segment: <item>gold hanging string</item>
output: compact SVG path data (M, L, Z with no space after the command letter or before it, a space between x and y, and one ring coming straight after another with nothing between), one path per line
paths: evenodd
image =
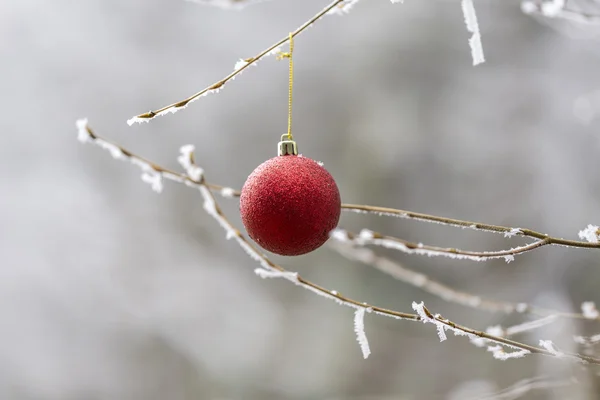
M292 103L293 81L293 60L292 55L294 47L293 35L290 31L288 40L289 44L289 52L280 52L277 56L277 60L281 60L285 58L289 59L289 83L288 106L288 131L287 136L289 141L293 140L292 131Z

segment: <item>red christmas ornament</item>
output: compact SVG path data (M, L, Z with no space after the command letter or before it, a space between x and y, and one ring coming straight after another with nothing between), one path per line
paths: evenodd
M276 254L290 256L305 254L316 249L325 243L329 236L329 232L337 226L341 210L341 202L338 187L329 172L315 161L297 154L295 142L290 140L280 142L279 156L268 160L256 168L250 175L242 188L240 200L240 210L243 223L250 237L263 248Z

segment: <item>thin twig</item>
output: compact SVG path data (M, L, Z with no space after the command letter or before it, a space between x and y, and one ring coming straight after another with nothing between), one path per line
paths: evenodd
M509 387L495 393L486 395L482 397L477 396L477 400L515 400L532 391L537 390L547 390L574 385L579 382L574 378L558 380L556 378L542 377L537 377L535 378L530 378L519 381Z
M472 338L479 338L486 339L492 342L515 349L520 350L527 351L534 354L539 354L561 358L565 357L593 364L597 364L600 360L590 356L573 353L569 353L565 352L559 353L547 349L526 344L502 337L490 334L486 332L478 331L468 327L457 324L445 318L438 314L431 313L426 307L422 306L428 319L444 325L448 329L452 330L455 334L460 335L466 334ZM421 321L425 318L421 317Z
M341 206L342 210L361 213L372 213L378 215L395 217L458 227L503 234L506 237L519 236L532 238L538 241L512 249L493 252L486 251L480 252L438 247L409 242L401 239L372 232L378 238L386 238L405 245L410 249L422 248L441 253L468 256L464 258L481 260L501 258L512 255L516 255L548 245L555 245L578 248L600 248L600 242L596 243L584 241L569 240L551 236L525 228L515 228L443 217L384 207L343 203ZM226 197L240 197L241 191L211 183L206 183L211 190L224 192ZM170 172L168 169L162 168L163 171ZM154 165L157 170L162 167Z
M488 311L529 313L539 315L554 315L565 318L600 320L600 317L592 318L576 313L568 313L532 306L525 303L512 303L487 300L475 295L458 291L431 279L425 275L409 270L386 258L377 256L372 252L368 253L369 249L361 249L350 249L340 253L348 258L352 254L354 259L370 264L391 276L404 282L420 288L432 294L447 300ZM81 142L90 141L109 151L116 159L127 159L144 170L151 169L165 179L184 184L188 186L198 188L199 184L188 176L159 165L145 158L134 154L113 142L98 136L87 123L84 119L80 127L80 138ZM204 180L202 184L209 189L217 192L226 197L239 197L240 192L231 188L208 182ZM81 129L85 134L81 135Z
M587 248L600 248L600 242L596 243L564 239L550 236L530 229L522 228L514 228L449 218L413 212L397 209L382 207L365 205L349 204L342 204L342 210L351 211L362 213L371 213L375 214L435 223L452 226L490 232L501 233L507 237L514 236L521 236L539 239L545 242L538 247L544 245L559 245L568 247Z
M564 312L539 307L525 303L516 303L493 300L474 294L458 290L435 280L424 274L410 269L386 257L378 255L370 249L362 247L356 247L346 244L331 241L328 246L347 259L360 262L376 269L400 281L420 289L444 300L483 311L508 313L519 313L540 316L551 316L565 318L600 321L600 317L592 319L581 314ZM517 332L507 328L508 336Z
M110 141L98 136L86 123L84 128L92 141L104 148L110 151L114 158L118 158L123 157L132 160L137 160L134 163L144 169L144 165L155 172L160 174L163 178L177 182L184 182L190 186L196 186L196 183L188 177L177 172L159 165L145 158L133 154L126 149ZM205 182L204 185L213 191L217 191L226 197L239 197L240 193L239 191L221 185ZM85 137L80 137L80 141L86 141ZM120 151L121 156L117 151Z
M290 36L293 38L302 32L331 10L346 0L334 0L322 10L294 31L253 57L245 59L243 63L231 73L225 77L202 90L183 100L169 105L156 110L141 114L131 118L127 121L129 125L136 123L149 121L157 116L173 113L185 107L190 103L207 94L218 91L227 83L251 65L257 62L267 55L277 52L278 47L284 44L290 40Z
M514 256L530 251L548 244L547 239L539 240L532 243L507 250L495 251L483 251L481 252L462 250L454 248L445 248L410 242L402 239L365 229L358 234L340 229L337 229L331 236L338 240L362 246L367 245L376 245L401 251L410 254L417 254L431 256L443 256L451 258L479 261L484 261L494 259L504 259L510 262Z
M234 238L239 245L255 260L262 266L254 271L263 278L282 278L319 295L335 301L339 304L355 309L361 309L392 318L435 323L439 330L440 324L457 334L486 340L493 343L510 348L519 350L524 354L530 353L544 355L562 359L569 359L592 364L600 365L600 359L589 356L572 353L557 353L541 347L537 347L494 335L457 324L444 318L440 314L433 315L424 305L420 304L421 315L406 313L375 306L363 302L359 302L343 295L336 291L327 289L303 278L296 273L288 271L272 261L260 251L230 222L221 209L211 191L205 182L203 174L199 179L193 179L185 174L174 172L161 167L156 169L156 163L149 164L146 159L138 156L118 145L95 134L88 125L86 120L80 120L77 124L79 131L79 141L95 144L110 152L116 158L125 159L145 170L145 165L151 165L154 171L162 177L197 188L200 192L204 200L204 208L219 224L226 232L228 238Z
M343 211L362 213L370 213L382 216L388 216L425 222L435 223L463 228L503 234L505 237L520 236L539 240L538 241L513 249L494 252L478 252L432 246L421 245L373 232L376 238L387 238L406 245L409 249L422 247L424 249L429 249L434 252L469 256L467 258L482 260L494 258L503 258L507 256L520 254L543 246L552 245L579 248L600 248L600 241L596 243L587 241L570 240L551 236L530 229L509 227L449 218L385 207L342 203L341 207ZM232 191L230 197L239 197L240 191L228 189Z

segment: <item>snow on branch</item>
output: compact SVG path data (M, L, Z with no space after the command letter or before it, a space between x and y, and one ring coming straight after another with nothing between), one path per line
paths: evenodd
M462 0L461 5L467 29L472 35L469 40L469 44L471 49L472 58L474 66L485 62L479 27L475 10L473 3L473 0Z
M115 144L96 135L88 125L86 120L79 120L77 124L79 141L95 144L108 151L119 159L127 159L133 164L143 168L149 168L157 174L170 180L198 189L204 201L204 209L225 230L227 238L234 239L243 250L254 260L258 262L261 268L254 270L257 275L264 278L281 278L298 286L340 304L358 311L355 315L355 330L364 356L367 352L368 342L364 333L364 311L396 319L433 323L436 327L441 341L446 339L445 331L451 331L458 336L466 336L474 340L479 338L492 343L521 352L525 352L574 360L600 365L600 359L585 355L559 352L542 342L539 347L533 346L472 329L455 323L442 317L438 314L434 315L422 304L412 303L417 314L406 313L375 306L349 298L334 290L330 290L303 278L299 274L289 271L272 261L265 255L243 234L236 228L232 224L222 211L211 190L223 191L223 187L218 185L209 186L203 174L199 180L195 180L186 174L174 172L146 160ZM195 165L193 158L193 149L185 145L182 149L182 155L187 156L191 164ZM187 166L187 161L180 160Z

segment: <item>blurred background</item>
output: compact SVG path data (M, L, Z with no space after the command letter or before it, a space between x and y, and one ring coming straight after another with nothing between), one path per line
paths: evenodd
M182 99L229 74L238 59L252 56L300 25L328 3L322 0L272 0L234 11L177 0L66 1L8 0L0 1L0 154L3 165L0 186L0 398L15 400L144 399L151 400L322 399L326 400L467 399L494 392L525 378L544 376L557 380L576 376L580 383L561 390L527 392L527 399L600 399L597 370L538 356L500 362L459 336L440 343L432 326L367 315L364 323L373 354L364 361L353 331L353 311L282 281L258 279L253 272L256 265L203 210L199 193L169 182L159 196L140 180L138 169L76 139L75 119L87 117L95 131L158 163L175 169L179 146L196 144L196 158L210 181L239 189L255 167L272 156L287 122L287 64L270 57L245 72L219 94L203 98L184 111L129 128L125 122L129 117ZM521 13L518 0L475 1L487 63L473 68L459 1L406 1L404 5L381 1L360 1L348 15L327 17L296 39L294 130L302 154L323 162L338 182L343 202L376 205L509 226L527 227L561 237L576 238L578 230L600 222L599 135L600 46L593 26L576 27L557 21L540 21ZM583 301L599 301L600 252L565 248L545 248L520 256L510 265L499 259L484 263L412 256L375 249L400 263L459 289L498 299L578 312ZM350 262L326 245L307 256L272 259L311 280L355 299L410 313L412 301L423 301L432 311L476 329L522 322L528 317L491 314L448 303L361 264ZM388 218L344 213L339 226L353 230L367 228L417 242L478 250L500 250L524 243L515 238ZM600 333L599 324L564 320L516 338L535 345L541 339L551 339L564 350L578 351L572 335ZM221 200L225 213L241 228L237 200Z

